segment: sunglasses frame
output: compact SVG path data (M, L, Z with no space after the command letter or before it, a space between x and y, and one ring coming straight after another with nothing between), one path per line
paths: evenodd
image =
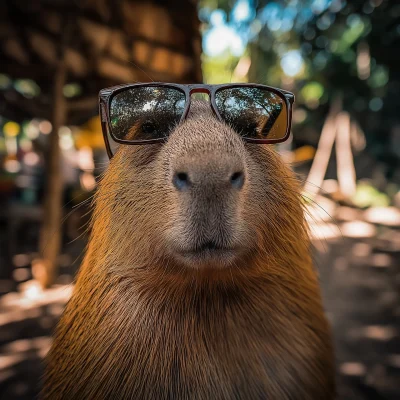
M211 108L215 116L219 121L224 122L224 120L219 113L216 102L216 94L219 90L239 87L258 88L267 90L277 95L285 102L287 109L287 127L284 138L278 139L259 139L242 137L244 140L250 143L267 144L271 144L283 142L287 140L290 134L292 117L292 108L295 98L294 94L285 90L259 84L249 84L245 83L209 85L205 84L181 84L157 82L141 83L125 84L103 89L99 93L99 111L101 119L102 130L107 152L110 159L113 155L109 141L109 136L117 143L131 145L138 145L159 143L165 141L165 138L161 138L146 140L138 140L134 141L119 139L114 136L112 132L110 120L110 107L112 98L117 94L130 88L145 87L163 87L177 89L185 94L185 107L179 122L179 124L186 119L190 111L191 99L191 95L195 93L204 93L209 95Z

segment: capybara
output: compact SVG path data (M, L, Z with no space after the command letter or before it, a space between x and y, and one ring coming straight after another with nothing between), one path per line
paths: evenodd
M121 145L112 159L96 193L91 236L72 296L57 328L53 345L48 355L42 398L51 400L64 399L150 399L246 399L307 399L326 400L334 398L334 365L330 329L323 312L318 281L311 259L309 234L305 220L300 186L294 175L271 146L247 143L231 127L215 118L208 103L194 100L187 119L174 128L165 143L139 146Z

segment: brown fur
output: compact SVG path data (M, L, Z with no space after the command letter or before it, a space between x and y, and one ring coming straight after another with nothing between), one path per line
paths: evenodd
M164 145L122 146L112 161L97 194L92 235L73 295L58 326L53 347L48 356L43 399L292 399L332 399L334 395L334 368L329 328L323 313L317 279L310 256L308 234L303 212L298 183L271 147L244 143L232 129L213 118L207 105L194 103L189 119L175 129ZM185 199L170 183L175 169L200 162L212 187L215 170L232 163L245 171L245 184L239 192L198 192ZM209 234L222 245L237 246L237 254L229 260L209 261L203 265L199 260L186 260L176 254Z

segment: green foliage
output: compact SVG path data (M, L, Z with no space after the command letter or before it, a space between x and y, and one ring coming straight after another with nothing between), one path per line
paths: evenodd
M324 93L324 87L318 82L313 81L308 83L300 90L301 97L304 101L307 104L311 102L319 101L323 95Z
M211 10L214 10L219 9L225 11L227 14L231 10L236 2L235 0L201 0L200 3L200 8L207 8Z
M351 201L357 206L361 208L372 207L385 207L390 205L390 200L389 196L381 192L374 187L370 184L366 182L360 182L357 186L356 192Z
M217 57L208 56L204 54L202 55L203 71L203 81L209 84L226 83L231 82L234 77L234 70L238 63L239 58L234 56L229 52L225 52ZM236 79L233 81L238 82Z
M237 33L247 45L246 51L252 59L247 80L290 89L296 93L296 108L307 113L307 118L295 118L296 141L315 145L318 138L314 133L320 131L329 109L329 105L339 91L342 96L344 109L350 113L352 119L359 123L367 137L367 151L389 165L389 171L400 167L399 151L392 147L393 128L400 125L400 100L398 93L400 86L400 59L397 55L400 47L400 7L397 1L381 0L296 0L283 1L275 0L201 0L200 9L207 8L207 18L203 18L203 31L207 32L212 29L212 12L218 9L224 11L225 23ZM227 81L230 68L236 67L223 57L216 62L206 56L204 65L206 77L213 75L213 82ZM234 12L239 3L247 3L251 9L250 18L235 21ZM302 60L297 69L293 67L295 59L287 55L294 50L301 55Z

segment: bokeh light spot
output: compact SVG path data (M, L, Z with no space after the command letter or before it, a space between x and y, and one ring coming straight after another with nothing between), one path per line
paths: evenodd
M280 64L285 74L292 77L297 75L301 72L304 67L304 63L303 58L300 51L298 50L291 50L284 54L282 57Z
M371 110L372 111L376 112L382 109L383 105L383 102L381 98L377 97L376 97L372 99L371 99L369 103L369 107Z

